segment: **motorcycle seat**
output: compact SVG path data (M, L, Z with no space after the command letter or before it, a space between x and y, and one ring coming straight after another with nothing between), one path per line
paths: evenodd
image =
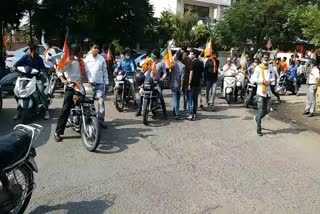
M15 130L10 133L4 136L0 136L0 170L5 168L22 159L26 154L30 145L31 141L31 134L29 134L20 130Z

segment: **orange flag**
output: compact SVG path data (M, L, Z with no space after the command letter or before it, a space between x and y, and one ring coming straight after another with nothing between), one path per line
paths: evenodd
M171 45L168 43L167 47L162 51L161 56L162 56L164 61L166 65L169 69L169 72L171 72L171 69L174 65L174 60L171 49Z
M212 41L210 38L209 43L208 41L205 47L204 54L205 58L207 56L212 56L212 51L213 53L212 48Z
M70 50L67 43L67 38L64 43L64 47L63 48L64 52L62 58L57 67L57 71L59 72L60 71L65 67L69 65L71 63L70 60Z

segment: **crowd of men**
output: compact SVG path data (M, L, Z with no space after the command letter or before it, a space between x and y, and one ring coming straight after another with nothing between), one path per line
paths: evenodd
M89 52L84 54L79 44L75 44L71 45L70 62L57 72L59 77L65 86L64 100L54 136L56 141L62 141L67 121L73 102L72 98L74 93L74 88L70 86L70 83L78 81L87 82L91 83L96 97L98 100L98 119L99 123L102 128L107 128L105 121L105 105L106 95L109 83L113 80L114 75L124 73L128 79L130 84L130 91L137 105L137 111L136 116L140 116L142 111L142 97L136 97L135 82L145 78L145 76L149 76L156 82L163 113L165 120L167 116L166 106L162 92L163 90L163 81L168 75L172 75L170 84L172 93L173 105L174 119L178 120L183 119L180 109L180 98L183 97L183 108L187 113L186 119L193 120L197 119L199 93L201 97L201 89L204 84L206 97L205 95L206 104L209 110L213 111L214 108L220 63L217 58L217 54L213 52L205 54L204 59L200 57L201 53L196 50L189 51L185 47L175 55L175 59L174 67L169 69L162 58L158 49L148 52L144 65L142 65L142 72L137 73L137 66L132 58L130 49L126 48L121 59L116 60L109 48L105 46L101 52L98 43L91 43ZM295 89L295 93L299 95L298 81L297 76L302 72L298 56L294 56L290 61L290 67L286 62L287 58L270 60L268 54L264 54L262 59L257 58L253 59L253 63L247 63L246 68L239 66L239 60L236 56L232 58L227 58L227 64L222 67L223 74L230 72L236 73L244 72L249 81L257 84L258 106L258 112L255 118L257 126L257 134L261 136L261 119L267 115L270 111L271 105L271 94L275 95L280 104L280 97L276 90L276 85L281 73L290 72L289 78L294 82ZM30 45L30 54L25 55L15 64L14 69L18 66L29 66L39 70L44 69L49 72L55 70L55 65L53 60L57 55L51 44L44 41L44 35L44 31L41 41L46 49L43 60L39 55L37 45ZM311 65L312 67L307 79L308 88L307 103L304 114L311 117L314 116L316 105L316 95L317 85L319 78L319 71L316 61L312 60ZM45 115L45 119L49 119L48 103L44 102L48 99L43 92L42 95L46 111ZM16 114L14 119L18 119L20 114ZM113 73L115 64L116 63L115 73ZM44 90L40 88L41 93Z

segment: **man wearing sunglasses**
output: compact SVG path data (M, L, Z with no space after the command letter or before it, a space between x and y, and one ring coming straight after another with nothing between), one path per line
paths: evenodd
M90 46L90 51L89 53L84 60L85 65L88 78L90 84L91 83L92 84L95 96L99 99L98 104L98 119L99 123L102 128L107 128L107 125L105 123L105 100L107 85L109 84L107 68L106 62L104 58L99 54L99 47L96 43L92 43Z

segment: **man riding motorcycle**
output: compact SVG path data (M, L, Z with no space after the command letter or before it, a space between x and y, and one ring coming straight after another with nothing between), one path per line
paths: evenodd
M29 66L40 71L41 70L45 69L44 62L43 64L43 60L39 55L39 53L38 46L34 44L30 44L29 46L30 54L28 54L24 55L21 59L16 62L13 68L13 71L16 71L17 67L22 66ZM41 83L37 83L37 86L41 96L43 106L45 110L45 114L44 119L47 120L49 119L48 104L48 98L47 94L44 93L44 82L43 77ZM20 118L19 110L18 112L13 118L13 120L16 120Z
M135 74L136 68L134 60L131 57L131 50L128 48L126 48L124 54L124 59L123 57L117 67L116 72L124 72L130 84L130 92L136 104L135 87Z

